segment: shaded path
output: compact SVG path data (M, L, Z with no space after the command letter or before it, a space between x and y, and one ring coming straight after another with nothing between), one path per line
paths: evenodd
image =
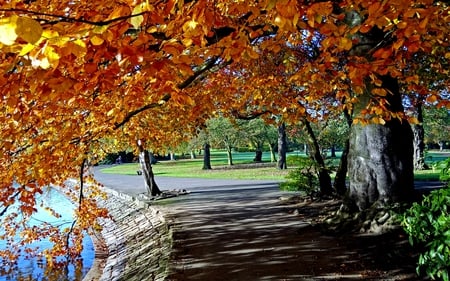
M169 280L340 280L417 280L414 273L415 259L409 255L407 242L403 239L374 236L333 237L323 235L303 219L316 215L322 209L327 207L327 201L314 206L292 207L280 206L278 198L284 194L279 191L277 182L266 181L246 181L224 180L186 179L157 177L156 180L161 189L186 189L190 191L189 195L159 201L155 203L174 221L172 227L174 240L173 251L171 259ZM131 195L145 192L141 177L133 176L107 175L96 173L96 178L106 186Z

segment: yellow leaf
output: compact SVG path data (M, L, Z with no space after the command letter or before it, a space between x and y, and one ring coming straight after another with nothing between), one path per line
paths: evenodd
M348 38L345 37L341 38L340 46L345 50L350 50L352 47L352 41Z
M141 14L143 12L142 5L139 5L135 7L132 12L132 15L137 15L139 16L132 16L130 19L130 23L134 28L135 29L139 29L140 26L144 20L144 17L141 15L138 14Z
M4 44L5 45L13 45L18 36L16 33L16 24L17 16L11 16L13 17L2 19L0 21L0 43Z
M154 33L158 31L158 28L155 26L153 26L149 28L145 31L148 33Z
M266 10L270 10L274 8L277 2L277 0L268 0L267 7L266 5Z
M97 36L93 36L90 40L93 45L96 46L103 44L104 41L105 40Z
M47 46L47 48L45 48L45 52L44 53L45 55L49 60L50 61L54 62L59 60L60 56L59 55L55 50L53 47Z
M102 34L108 29L108 25L101 25L103 26L98 26L94 28L92 32L96 34Z
M27 43L29 44L24 45L20 53L19 52L19 56L23 56L27 54L32 50L33 50L35 46L33 44Z
M17 19L15 33L16 31L17 35L29 43L34 44L39 41L40 38L43 33L43 30L39 22L27 17L20 17Z
M128 14L129 16L129 8L124 6L119 6L118 8L114 9L112 13L109 15L108 19L115 19L124 16Z
M47 58L43 58L43 59L39 61L39 66L44 69L48 69L50 67L50 63L48 59Z

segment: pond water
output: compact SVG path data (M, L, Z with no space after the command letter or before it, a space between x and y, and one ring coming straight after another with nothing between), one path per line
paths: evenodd
M82 253L82 261L77 264L70 264L65 268L50 271L46 273L45 262L37 258L28 259L23 256L20 257L17 266L10 275L0 275L0 281L32 280L47 281L59 281L61 280L76 281L82 280L93 264L95 254L92 240L86 235L83 242L84 249ZM73 219L73 213L74 207L68 199L55 189L49 189L37 200L38 212L31 217L30 224L37 225L43 221L50 222L55 225L62 225L61 227L67 227L67 223L71 223ZM46 206L51 206L55 211L60 212L61 218L56 218L40 206L41 199ZM47 240L42 240L33 244L33 247L37 246L42 250L51 247L51 243ZM0 240L0 249L5 249L7 246L5 240ZM15 208L10 208L9 212L13 212Z

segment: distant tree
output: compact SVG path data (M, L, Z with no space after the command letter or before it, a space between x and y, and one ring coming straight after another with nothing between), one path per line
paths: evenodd
M216 117L208 120L206 124L210 141L213 146L220 148L225 148L227 153L228 165L233 165L232 152L233 148L237 147L239 143L242 139L241 134L237 126L231 122L228 118L222 117Z
M424 108L424 121L425 139L428 144L438 144L440 149L443 150L445 143L450 141L450 113L448 109L442 108L439 109L432 106L428 106Z
M255 155L254 162L262 162L262 156L265 144L270 144L275 142L277 138L277 134L276 130L273 125L265 123L264 119L258 118L248 120L238 120L239 129L242 133L242 142L249 141L255 149Z

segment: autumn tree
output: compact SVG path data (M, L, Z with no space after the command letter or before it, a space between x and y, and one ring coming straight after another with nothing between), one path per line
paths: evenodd
M357 210L363 210L378 202L384 204L404 198L412 189L411 131L406 122L398 82L405 81L418 93L434 101L437 107L449 106L449 102L436 91L426 91L427 85L420 85L404 71L413 55L419 51L429 53L431 57L450 57L448 49L448 5L442 1L423 0L419 1L403 0L385 2L354 0L330 1L275 0L255 1L201 0L195 1L91 1L85 2L63 1L0 1L0 59L1 103L0 120L1 150L0 167L1 209L6 209L16 202L25 220L34 212L34 197L50 184L62 186L68 178L79 178L79 170L88 158L93 163L100 155L115 148L105 144L104 139L116 139L120 143L134 144L140 139L152 150L173 146L162 142L181 139L184 131L204 122L218 107L231 109L252 99L262 101L263 111L277 109L274 113L284 122L305 117L305 113L316 103L328 106L332 110L354 112L349 154L350 198ZM280 67L244 86L250 91L238 91L243 81L235 78L219 92L203 91L201 86L221 79L218 70L227 66L243 71L262 56L274 57ZM81 230L95 224L93 219L103 213L96 212L95 201L81 195L77 226ZM440 61L431 65L436 73L448 74L448 68ZM2 216L2 228L15 229L12 218ZM257 92L251 91L253 85L265 85ZM55 247L54 256L64 252ZM276 75L284 69L289 75Z

